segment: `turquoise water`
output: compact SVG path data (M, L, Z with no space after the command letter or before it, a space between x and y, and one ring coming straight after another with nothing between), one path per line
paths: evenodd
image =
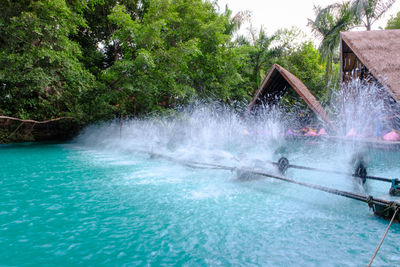
M364 266L368 263L389 222L375 217L364 203L285 183L266 179L243 182L237 181L235 173L227 171L189 168L160 158L151 159L146 154L120 149L129 146L129 142L120 140L120 147L100 145L103 139L99 139L90 145L80 139L71 143L61 144L0 145L0 266L32 265L36 266L49 265L129 265L177 265L196 266L200 265L311 266ZM343 148L304 142L287 144L286 154L292 163L348 171L347 158L337 156L344 154ZM288 177L350 191L364 192L350 177L295 170L289 170ZM400 224L393 224L375 260L375 266L400 266ZM398 161L400 153L387 151L369 151L369 174L394 177L400 172ZM368 192L378 196L387 196L388 184L368 181ZM224 164L237 165L239 161L230 159L227 150L218 154ZM247 157L263 157L255 152L251 154L249 147ZM175 156L181 155L183 151L175 148ZM269 154L268 158L275 159L279 155ZM190 151L196 151L196 147L190 147ZM220 162L213 156L212 162ZM250 164L247 159L242 165Z

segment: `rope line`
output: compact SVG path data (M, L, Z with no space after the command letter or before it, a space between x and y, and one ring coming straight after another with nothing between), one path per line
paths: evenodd
M375 252L367 266L368 267L370 267L373 262L373 261L377 254L386 236L393 222L395 217L396 217L397 213L399 210L399 208L397 208L394 213L388 226L382 238L375 251Z

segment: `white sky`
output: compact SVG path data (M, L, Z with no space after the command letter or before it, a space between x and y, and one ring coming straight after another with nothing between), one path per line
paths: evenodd
M307 27L308 18L313 19L315 18L313 8L314 4L324 7L332 3L339 2L342 0L217 0L222 12L225 8L226 3L235 15L238 11L248 10L252 12L252 16L251 20L254 27L259 29L262 24L268 34L273 34L276 30L296 26L305 32L307 35L312 36L309 27ZM391 8L384 17L373 25L373 29L379 29L379 25L384 28L391 15L397 14L400 10L400 0L396 0L395 4ZM244 25L241 30L242 34L250 26Z

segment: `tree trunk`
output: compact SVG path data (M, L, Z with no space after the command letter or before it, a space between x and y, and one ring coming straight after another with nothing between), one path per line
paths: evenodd
M372 27L370 19L367 15L366 22L367 20L366 27L367 31L371 31L371 25Z

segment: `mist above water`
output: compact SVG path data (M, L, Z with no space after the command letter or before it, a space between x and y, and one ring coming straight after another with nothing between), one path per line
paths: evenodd
M380 134L390 131L397 126L391 124L388 119L399 112L399 107L386 88L374 82L356 79L342 85L342 90L333 92L330 105L326 108L330 111L330 114L334 127L333 131L336 135L343 136L350 135L350 137L360 137L367 138L372 137L377 138L377 126L382 129Z
M321 138L308 139L304 141L305 146L301 148L288 144L286 134L288 129L299 129L298 117L300 110L294 109L289 113L286 108L275 106L271 107L262 106L253 114L246 112L238 112L230 106L218 104L193 104L172 116L156 117L139 119L117 120L86 128L76 140L77 144L118 153L128 153L144 151L166 155L178 159L222 164L238 167L244 166L248 167L255 166L260 161L276 161L282 156L309 166L334 169L339 166L353 172L351 163L355 155L365 152L368 148L361 143L344 142L334 142L328 136L339 136L350 139L357 137L374 137L377 119L390 115L396 107L394 103L386 100L392 99L385 89L372 83L355 80L333 94L331 103L327 110L332 122L328 126L320 121L311 121L313 127L325 128L328 133ZM314 141L318 141L319 148L315 147ZM297 149L296 153L292 152Z
M124 152L145 151L163 154L182 159L210 162L216 161L232 163L249 156L262 155L262 159L270 159L275 149L284 141L285 122L281 120L283 116L279 109L273 108L266 109L257 116L237 112L230 107L218 104L196 104L173 116L142 119L132 119L121 121L117 120L99 125L93 125L84 130L75 142L80 144L115 151Z

